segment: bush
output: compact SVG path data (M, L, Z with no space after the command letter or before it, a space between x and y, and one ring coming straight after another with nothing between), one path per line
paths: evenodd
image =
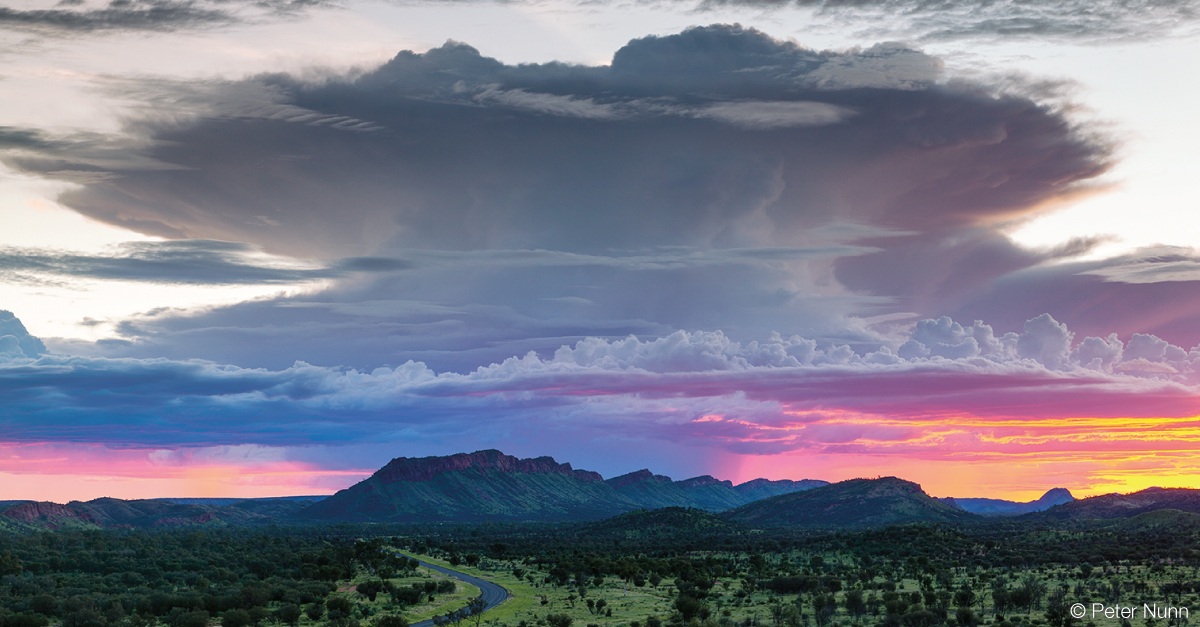
M3 621L3 627L45 627L50 623L46 617L34 614L22 613L6 616Z
M298 624L303 612L298 605L289 603L282 606L277 610L276 615L279 621L285 624L294 626Z
M326 600L326 606L329 611L339 611L343 616L347 616L351 613L353 606L352 602L348 599L344 597L334 597Z
M379 592L383 591L384 585L381 580L370 580L357 585L356 589L359 594L367 597L369 601L374 602L376 599Z
M225 612L221 618L221 627L246 627L252 623L251 616L246 610L240 609L233 609Z
M409 621L402 616L396 615L384 615L375 619L373 623L374 627L409 627Z
M573 620L569 615L563 614L550 614L546 616L546 621L549 627L571 627Z

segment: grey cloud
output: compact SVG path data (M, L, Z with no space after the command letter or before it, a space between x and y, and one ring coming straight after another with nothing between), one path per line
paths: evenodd
M1014 411L1023 416L1194 416L1195 386L1200 379L1200 350L1187 351L1151 336L1134 337L1103 371L1092 367L1095 340L1122 350L1121 340L1088 338L1071 351L1072 332L1047 314L1028 321L1024 331L995 338L983 322L966 328L950 319L924 320L910 337L968 349L958 355L899 358L885 346L868 352L778 334L759 342L736 342L721 332L676 332L654 338L584 339L544 355L513 356L461 374L437 372L416 361L367 372L297 363L280 370L248 369L192 360L101 359L50 355L35 360L12 352L10 340L0 339L6 358L0 365L1 434L10 442L86 442L138 447L204 446L251 443L265 445L343 444L445 437L468 433L484 441L516 434L546 443L561 437L595 447L594 435L616 428L626 437L668 442L692 439L705 446L722 446L726 436L820 418L785 416L784 411L838 409L898 416L956 413L985 416ZM763 445L773 450L794 450L824 443L829 435L801 436ZM704 417L712 413L732 418L707 427ZM999 342L999 350L981 351L983 345Z
M870 252L850 246L707 252L680 250L624 255L586 255L547 251L416 251L400 257L413 265L413 270L340 281L319 292L256 301L198 312L164 311L131 319L117 328L125 340L86 345L54 343L62 351L102 355L195 357L253 366L283 368L298 358L322 365L346 364L365 369L415 358L441 370L464 371L530 350L549 351L587 336L662 335L679 328L722 328L739 336L759 336L761 328L786 328L819 336L828 331L844 334L843 324L812 326L841 310L871 306L871 297L836 293L821 294L820 276L805 277L805 266L840 255Z
M28 31L46 35L66 35L84 33L127 31L148 31L167 32L211 28L253 21L268 16L285 16L295 14L317 6L328 6L332 3L322 0L251 0L243 2L232 2L217 0L112 0L101 8L86 7L84 2L61 2L53 9L16 9L0 6L0 29Z
M1195 249L1179 247L1160 246L1141 250L1135 254L1108 261L1099 267L1083 270L1080 274L1102 277L1106 282L1113 282L1135 284L1147 284L1169 282L1191 282L1200 280L1200 254Z
M721 328L739 338L761 338L776 329L872 342L878 335L847 323L848 317L904 310L935 313L951 294L931 268L944 263L968 280L973 272L1014 272L1054 256L1004 246L995 228L1073 190L1108 167L1108 147L1079 132L1059 112L1032 99L971 84L936 85L939 62L922 52L894 44L841 52L817 52L738 26L715 26L632 41L602 67L557 64L508 66L454 42L422 54L403 52L377 70L313 83L286 75L178 86L162 81L112 84L127 99L144 97L149 115L133 123L142 144L90 138L75 152L69 139L13 133L8 163L30 172L59 177L69 155L86 165L94 178L60 200L91 217L151 234L250 242L272 252L307 258L371 257L408 260L420 267L412 277L336 287L283 317L292 323L265 322L284 302L241 307L246 329L222 312L131 320L123 329L136 348L106 343L108 354L182 354L176 340L212 359L277 366L299 356L322 363L394 363L396 351L456 370L527 349L546 350L589 334L666 333L679 328ZM346 314L356 300L413 302L458 313L436 320L405 306L374 327ZM266 330L298 334L257 356L236 348ZM314 339L308 330L321 324L346 329ZM718 284L727 297L711 297Z
M709 105L695 115L702 117L708 117L749 129L768 129L835 124L855 114L852 109L824 103L812 102L784 102L728 102Z
M558 248L579 252L667 245L730 247L803 244L806 232L840 220L899 230L999 220L1063 193L1105 169L1108 149L1077 132L1063 117L1029 99L905 80L899 87L858 86L852 78L830 83L829 73L843 74L892 54L937 62L911 49L894 47L837 53L811 51L741 27L717 26L633 41L615 54L612 66L588 67L557 64L506 66L455 43L421 54L405 52L373 72L314 85L281 74L232 85L210 85L213 111L185 124L138 126L156 141L132 153L151 162L172 164L177 170L149 175L133 168L109 169L112 177L63 196L63 202L98 219L159 235L250 241L291 255L360 255L383 245L431 248ZM350 127L332 128L310 125L315 118L344 121ZM18 161L25 170L52 175L54 168ZM752 128L731 127L696 115L714 116ZM366 124L369 132L344 132ZM773 127L768 137L755 129Z
M367 257L347 258L330 262L300 264L290 259L268 258L251 245L205 240L180 240L164 242L123 243L108 255L92 255L32 249L0 248L0 277L8 281L21 277L25 282L40 281L57 284L65 277L172 284L211 285L283 284L334 278L353 273L376 273L412 269L411 262L396 259Z
M748 6L777 9L799 8L815 10L818 24L823 21L844 27L859 28L864 36L879 36L917 40L988 39L1059 39L1097 43L1191 34L1200 11L1193 0L799 0L701 0L700 9L728 6Z
M285 74L178 86L162 81L113 85L128 99L144 96L148 115L130 124L140 143L90 138L75 152L71 140L10 132L9 165L50 178L87 168L92 179L61 195L60 202L96 219L157 236L248 242L270 252L312 259L359 257L410 260L418 266L411 275L337 285L283 317L290 322L267 322L284 301L238 307L243 324L226 312L139 318L122 327L129 344L103 344L110 354L181 356L185 345L207 358L262 365L303 358L322 363L395 363L399 354L454 370L592 335L660 334L686 328L719 328L740 339L759 339L776 330L865 342L880 336L852 318L905 311L934 314L967 298L949 285L986 285L988 280L1079 251L1023 251L1006 242L998 230L1077 190L1110 165L1109 147L1074 126L1060 110L1012 90L961 82L937 84L938 59L896 44L840 52L816 51L735 25L713 25L669 36L635 39L614 54L611 66L506 65L454 42L421 54L405 51L375 70L313 82ZM411 314L412 307L370 325L344 313L357 301L404 301L459 312L445 319ZM260 338L263 355L246 355L246 337ZM312 334L323 325L343 332Z
M1152 247L1109 259L1081 261L1060 260L1056 263L1032 266L993 274L971 273L955 283L958 289L946 285L946 291L954 293L954 297L941 299L944 312L958 318L987 318L1000 328L1013 328L1022 324L1031 303L1053 313L1057 319L1064 320L1081 335L1105 337L1114 331L1124 338L1140 333L1153 334L1179 345L1192 345L1200 341L1200 291L1191 288L1200 277L1191 272L1197 253L1192 249ZM857 258L845 260L847 265L855 264Z

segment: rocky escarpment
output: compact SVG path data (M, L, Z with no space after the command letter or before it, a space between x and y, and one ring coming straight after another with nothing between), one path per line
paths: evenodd
M672 483L672 479L664 475L656 475L647 469L643 469L606 480L605 483L617 490L633 485L648 481L659 483Z
M715 478L709 475L703 475L675 482L685 489L688 489L718 485L721 485L733 489L733 483L727 480L723 481Z
M399 481L422 482L431 480L438 475L448 472L472 470L487 472L538 474L561 474L581 481L602 482L602 476L595 472L573 469L569 463L558 464L553 458L546 456L528 459L520 459L493 449L438 457L411 458L403 457L395 458L374 474L381 482L388 483Z
M0 514L16 521L48 529L55 529L73 524L88 526L95 525L97 521L88 514L68 505L63 505L50 502L27 502L11 507Z
M438 457L397 457L367 479L305 509L300 515L313 520L366 522L483 521L543 521L596 520L636 510L676 507L721 511L747 503L755 499L808 488L825 482L804 482L756 480L745 490L738 490L732 482L705 475L679 481L643 469L604 481L598 473L575 469L548 456L522 460L493 449Z

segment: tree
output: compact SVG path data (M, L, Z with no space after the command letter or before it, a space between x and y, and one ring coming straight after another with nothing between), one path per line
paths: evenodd
M209 619L208 611L198 610L193 611L181 613L173 622L173 627L207 627Z
M350 600L344 597L334 597L327 599L325 606L331 611L336 611L344 615L348 616L352 610L353 605Z
M479 596L471 601L466 608L468 616L473 616L475 619L476 627L480 625L483 613L486 607L486 603L483 597Z
M818 625L822 627L829 624L836 612L837 607L836 598L833 594L814 594L812 603L814 610L814 617Z
M325 614L326 607L323 601L318 600L312 603L305 609L305 613L311 620L316 621L320 620Z
M571 617L565 614L548 614L545 619L549 627L571 627L573 620Z
M19 575L23 570L23 565L20 559L12 554L10 551L5 551L0 554L0 576L5 575Z
M221 618L221 627L246 627L252 623L249 612L242 609L233 609L225 612Z
M701 611L703 607L703 603L699 600L690 596L684 595L680 595L675 602L675 608L683 616L684 622L688 622L692 618L698 615Z
M867 606L863 598L863 593L861 589L856 588L848 591L844 598L843 603L847 613L857 619L861 617L866 612Z
M297 625L303 613L299 605L292 603L282 605L277 611L276 615L279 621L287 625L293 626Z
M1028 575L1022 581L1021 585L1016 592L1024 603L1027 613L1032 612L1033 609L1040 608L1043 599L1046 593L1046 584L1032 575Z
M372 602L376 601L377 594L384 589L384 583L380 580L369 580L356 586L356 590L360 595L365 596Z
M30 609L39 614L46 616L53 616L57 609L57 600L54 596L47 594L40 594L31 598L29 604Z
M1053 594L1051 594L1047 603L1047 608L1045 614L1049 627L1072 627L1076 619L1071 614L1069 610L1069 605L1066 600L1066 585L1058 587Z

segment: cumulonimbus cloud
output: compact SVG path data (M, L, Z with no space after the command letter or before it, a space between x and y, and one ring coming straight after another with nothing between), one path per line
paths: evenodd
M1087 245L1049 252L1021 250L1004 236L1003 229L1083 190L1111 164L1111 146L1035 95L970 81L942 81L939 59L897 43L840 51L814 50L736 25L715 25L632 40L607 65L505 64L455 42L422 53L403 51L378 68L315 81L287 74L181 85L162 80L109 81L125 101L144 100L153 115L131 120L127 137L55 136L10 129L1 138L5 163L23 172L75 183L59 201L92 218L160 237L245 242L271 253L311 260L364 257L413 261L412 271L338 283L325 292L186 315L146 316L126 321L117 342L77 350L112 355L193 355L224 362L281 367L296 359L374 367L398 353L447 369L471 368L531 349L542 351L588 336L664 335L678 329L721 328L738 339L760 338L774 330L848 342L880 339L856 319L899 312L938 315L963 292L1020 270L1087 251ZM1020 310L1020 321L1045 310L1035 302Z

